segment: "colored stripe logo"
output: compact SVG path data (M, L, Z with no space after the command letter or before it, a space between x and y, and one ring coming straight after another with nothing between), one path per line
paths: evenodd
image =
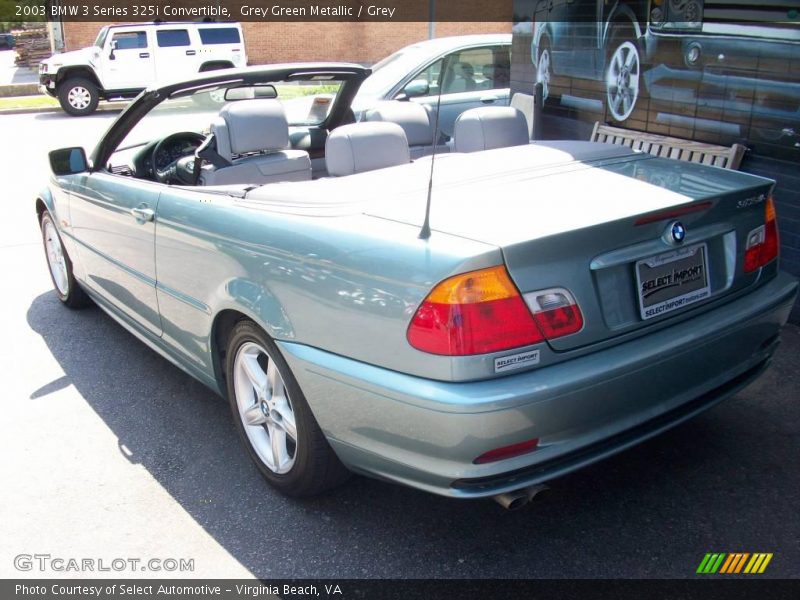
M706 553L696 571L699 574L760 574L765 572L767 566L773 557L773 553Z

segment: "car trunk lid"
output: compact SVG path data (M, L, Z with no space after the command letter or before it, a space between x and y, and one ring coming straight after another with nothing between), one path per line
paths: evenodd
M694 309L713 304L756 283L760 272L744 273L742 263L748 234L764 223L764 206L773 182L755 176L636 153L610 145L571 142L541 144L466 155L437 157L430 221L435 235L437 230L501 247L508 271L520 291L528 297L539 289L567 288L578 301L585 325L579 332L548 342L555 351L565 351L599 342L671 319L685 318ZM395 199L368 207L367 213L421 226L425 207L419 198ZM684 238L678 241L671 236L674 225L683 230Z

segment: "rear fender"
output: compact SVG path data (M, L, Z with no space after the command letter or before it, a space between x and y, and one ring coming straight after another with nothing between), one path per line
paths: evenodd
M219 307L218 313L224 310L235 310L242 313L263 328L272 339L295 340L295 332L288 315L280 302L269 289L261 283L246 279L238 278L226 283L224 294L227 298L223 306Z
M292 340L296 337L288 316L283 308L273 294L263 286L251 281L239 279L231 281L221 293L225 300L216 308L210 330L206 347L211 351L210 364L213 370L213 376L217 383L219 393L225 398L227 391L225 376L224 357L228 342L227 334L235 322L243 318L251 320L264 330L272 339Z

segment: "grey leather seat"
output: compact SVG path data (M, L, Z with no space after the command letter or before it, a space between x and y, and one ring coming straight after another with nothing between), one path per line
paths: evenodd
M201 171L200 183L204 185L250 184L259 185L273 182L310 180L312 176L310 157L306 151L289 149L288 124L283 107L279 101L272 99L253 99L230 102L221 109L218 118L211 126L211 132L215 136L217 153L231 165L216 167L206 164Z
M367 111L365 117L365 121L380 121L396 123L402 127L406 135L412 160L433 153L433 144L435 120L424 105L415 102L390 100L377 103L374 107ZM449 147L444 144L439 144L436 148L436 153L449 152Z
M511 107L480 107L466 110L456 119L454 127L454 152L473 152L517 145L524 145L529 143L528 125L525 117L518 109Z
M356 123L342 126L331 132L326 141L325 155L328 174L332 176L344 176L409 163L411 159L406 135L402 127L395 123L374 121Z
M457 93L471 91L475 90L477 86L474 76L474 69L472 65L466 62L458 62L453 67L453 78L449 85L445 86L446 90L445 93Z

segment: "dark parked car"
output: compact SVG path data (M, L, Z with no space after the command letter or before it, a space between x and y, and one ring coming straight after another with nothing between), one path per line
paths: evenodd
M14 35L9 33L0 33L0 48L9 49L13 49L16 45L16 40Z

